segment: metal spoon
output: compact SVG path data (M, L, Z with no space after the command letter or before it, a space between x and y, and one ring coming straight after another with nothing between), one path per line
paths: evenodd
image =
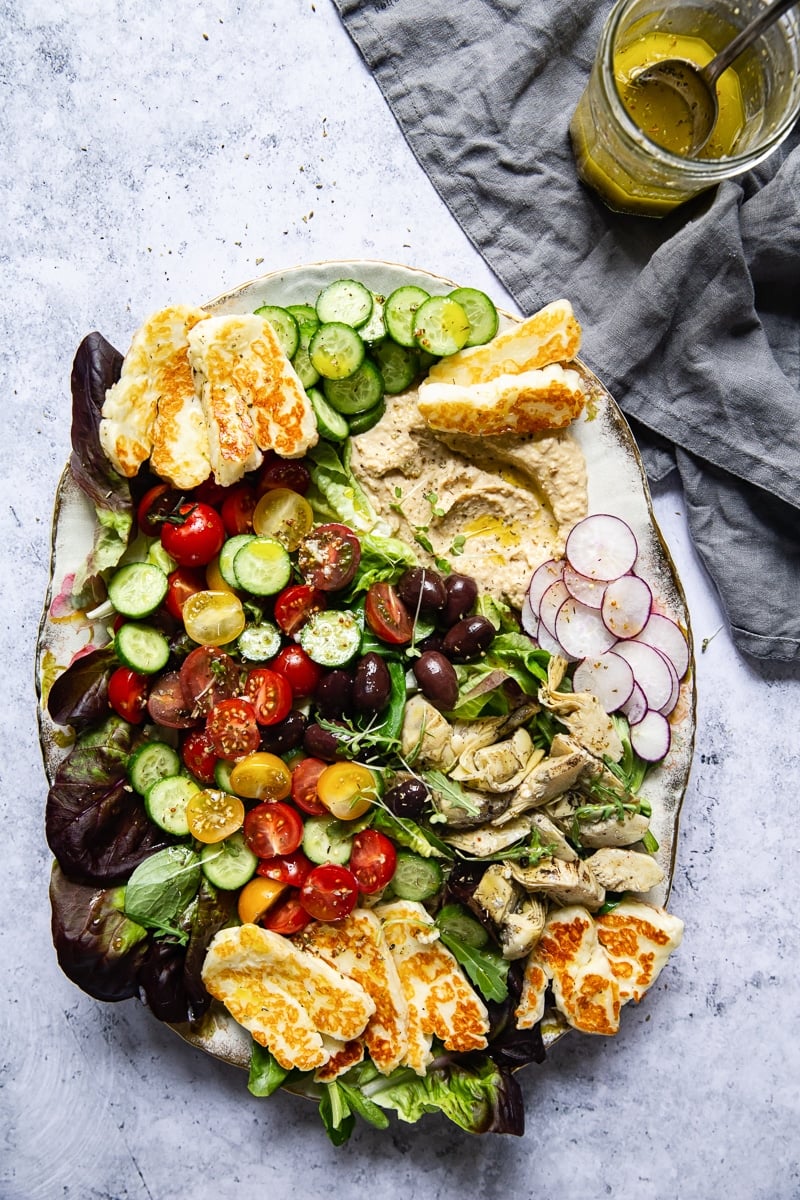
M683 156L690 158L696 157L709 140L719 115L716 83L719 77L753 41L785 12L796 4L799 0L777 0L755 18L702 69L692 62L677 58L663 60L646 68L632 80L638 86L658 84L671 89L681 97L689 109L692 125L691 143Z

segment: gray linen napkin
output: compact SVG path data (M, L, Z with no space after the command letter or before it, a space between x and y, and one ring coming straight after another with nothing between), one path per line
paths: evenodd
M634 427L652 481L679 470L694 542L720 594L738 649L756 658L800 662L800 140L797 133L758 170L705 194L662 221L614 214L577 181L568 135L569 120L587 79L599 33L612 4L585 0L459 0L443 12L428 0L334 0L348 31L371 69L414 153L461 226L525 313L563 295L570 299L584 328L582 356L613 393Z

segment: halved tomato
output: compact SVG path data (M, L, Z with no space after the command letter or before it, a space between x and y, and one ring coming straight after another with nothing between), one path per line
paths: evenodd
M272 671L286 679L294 696L301 699L313 696L324 674L323 668L312 660L302 647L293 644L282 648L271 662Z
M186 736L181 747L181 758L188 771L202 782L210 785L215 782L215 769L219 758L205 730L201 729L194 729Z
M328 811L319 799L317 793L317 782L322 773L327 769L328 764L320 759L312 757L306 757L299 762L292 773L291 790L291 796L293 801L301 810L310 815L322 815Z
M291 936L301 931L312 919L302 906L299 896L295 894L281 900L268 911L261 922L264 927L273 932L286 936Z
M303 836L303 821L296 809L280 801L260 803L248 812L244 821L244 836L248 846L259 858L273 858L291 854L300 847Z
M245 815L244 805L239 798L221 790L209 789L193 793L189 798L186 808L186 815L190 834L199 841L205 844L216 844L224 840L242 827Z
M367 895L378 892L388 884L394 874L397 862L397 853L393 842L378 830L366 829L356 834L353 839L349 866L358 883L360 890Z
M190 568L179 567L168 575L168 588L165 600L165 605L170 614L178 621L182 620L183 606L188 597L206 589L206 582L200 574Z
M313 865L301 849L289 854L260 860L256 870L257 875L296 887L300 887L311 870Z
M310 487L311 477L308 468L303 462L296 460L289 460L281 458L273 452L265 457L265 461L260 471L256 485L256 489L259 496L268 490L279 488L287 488L304 496Z
M191 651L180 666L180 678L187 707L192 711L206 716L214 706L223 700L233 698L241 693L245 670L229 655L218 647L202 645Z
M144 719L147 708L149 681L146 677L126 667L119 667L111 675L108 682L108 700L111 707L120 717L132 724L140 724Z
M250 702L241 698L224 699L213 707L206 720L206 733L216 753L223 759L235 759L254 752L260 744L260 736L254 708Z
M376 582L368 588L365 600L365 619L371 630L380 640L393 645L403 645L410 642L413 634L413 625L411 617L399 597L394 587L389 582Z
M361 548L358 538L347 526L336 522L319 526L303 540L299 548L298 567L306 583L325 592L341 590L353 581L360 562Z
M228 537L253 532L253 513L256 507L257 497L255 489L251 486L243 483L229 489L221 505L221 518Z
M316 920L327 922L339 920L350 914L357 903L358 895L358 884L352 872L342 865L326 863L314 868L307 877L300 892L300 903L307 913Z
M305 583L292 583L275 597L274 615L276 623L287 637L293 637L313 613L322 611L327 605L324 592Z
M177 507L181 499L182 494L165 483L161 483L152 487L145 492L137 507L137 523L140 531L150 537L155 537L159 536L163 522Z
M257 722L261 725L267 726L276 724L284 720L292 708L293 690L284 674L265 668L255 668L248 673L244 694L254 707Z

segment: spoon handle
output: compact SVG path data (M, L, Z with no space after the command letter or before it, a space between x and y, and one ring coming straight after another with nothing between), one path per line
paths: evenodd
M758 36L785 12L796 4L799 0L776 0L776 2L762 10L735 38L716 55L703 73L708 83L712 87L724 70L728 68L744 49L748 47Z

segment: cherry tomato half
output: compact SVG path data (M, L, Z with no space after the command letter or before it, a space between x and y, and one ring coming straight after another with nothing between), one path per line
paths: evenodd
M225 530L222 520L216 510L203 503L186 502L178 506L176 514L161 526L161 541L165 550L180 566L193 567L206 565L218 554L225 540Z
M181 493L163 482L147 490L137 506L137 523L140 531L148 536L153 537L159 536L163 522L177 507L181 499Z
M314 866L301 849L289 854L260 860L255 872L260 876L276 880L279 882L299 888L303 883Z
M296 809L280 801L273 801L259 804L248 812L244 821L244 836L248 846L259 858L267 859L292 854L300 847L303 836L303 824L302 819Z
M328 764L318 758L308 757L301 760L295 768L292 774L291 789L291 796L295 805L309 815L322 815L328 811L319 799L317 793L317 782L320 776L326 769Z
M310 472L304 463L300 461L283 459L273 453L267 456L259 474L256 486L257 493L260 497L265 491L278 488L286 488L303 495L307 493L311 481Z
M292 584L282 590L274 600L274 619L284 634L291 637L295 635L313 613L324 610L327 604L324 592L305 584Z
M283 674L267 668L255 668L248 673L244 694L253 706L258 724L267 726L276 724L285 719L292 707L293 690L288 679Z
M248 799L257 799L263 801L280 801L289 796L291 791L291 771L285 762L275 754L264 751L257 751L240 759L231 770L230 785L235 793Z
M168 575L168 587L165 601L165 605L169 613L178 621L182 621L182 612L185 601L191 596L206 589L204 577L187 567L179 567Z
M241 828L245 814L244 805L239 798L221 790L209 789L196 792L190 796L186 806L186 815L190 833L199 841L205 844L215 844L222 841Z
M316 920L328 922L342 919L351 913L358 899L358 884L352 872L345 867L335 864L328 863L315 867L307 876L300 893L300 902L307 913Z
M204 729L194 729L186 736L181 747L181 758L188 771L203 783L210 784L215 783L215 770L219 757Z
M223 700L240 695L244 677L243 668L229 655L218 647L202 645L191 651L180 666L180 679L187 706L195 713L207 715L214 706Z
M255 489L247 484L239 484L229 490L221 505L221 518L227 534L231 536L249 533L253 531L253 513L256 507L257 497Z
M237 904L239 917L242 923L263 923L263 919L267 913L286 890L285 886L273 880L256 876L245 885L240 892Z
M367 894L378 892L388 884L395 872L397 857L395 846L390 839L375 829L365 829L356 834L353 840L349 866L358 883L360 890Z
M179 672L173 671L159 676L152 685L147 704L149 716L155 723L169 728L186 729L198 724L201 718L193 712L184 695Z
M361 555L360 543L353 531L343 524L332 523L319 526L303 540L299 548L298 567L306 583L325 592L341 590L352 581L357 571Z
M108 701L112 709L122 718L132 724L140 724L144 719L147 708L149 683L146 677L126 667L119 667L111 675L108 682Z
M300 932L312 919L302 906L298 895L290 895L287 899L282 899L267 912L261 922L264 927L273 932L287 937Z
M328 811L340 820L356 820L366 812L378 797L378 786L376 777L370 769L361 763L350 761L328 764L317 782L317 793L320 800Z
M260 735L253 706L249 701L239 698L221 700L211 709L206 722L206 732L215 752L223 759L235 759L251 753L256 750L260 744Z
M394 645L404 645L411 641L413 630L412 619L393 586L386 582L378 582L369 586L365 600L365 619L373 633L384 642Z
M272 671L286 680L296 698L306 698L313 695L324 674L323 668L312 660L303 648L298 645L290 645L282 648L271 663Z

